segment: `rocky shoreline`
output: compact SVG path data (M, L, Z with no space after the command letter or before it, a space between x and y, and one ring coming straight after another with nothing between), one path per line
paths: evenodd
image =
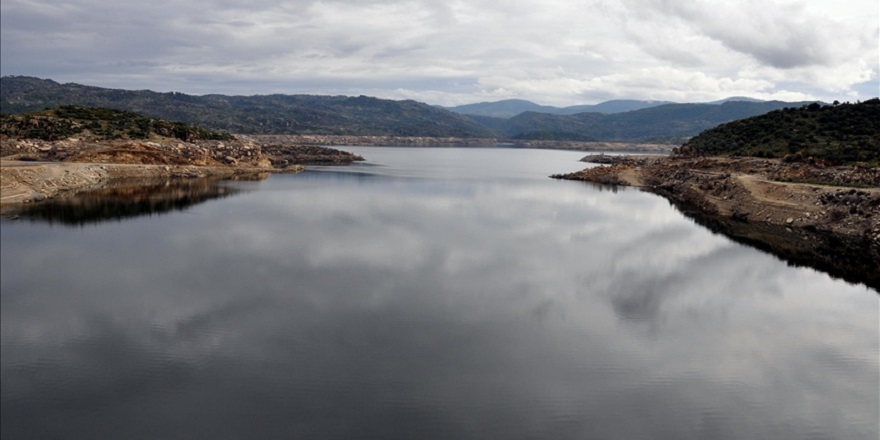
M662 157L628 156L609 166L597 166L573 173L551 176L556 178L635 187L664 196L681 211L701 224L741 242L769 251L794 264L812 266L853 282L862 282L880 291L880 201L880 169L854 166L822 166L768 159L721 157Z
M154 181L160 179L192 179L213 177L226 179L243 178L252 179L268 175L265 170L257 168L179 165L145 165L102 163L44 162L27 162L2 160L0 164L0 178L2 185L0 192L0 208L5 212L16 205L41 201L104 187L112 182L123 181Z
M305 165L343 165L362 160L360 156L334 149L278 142L266 144L244 136L237 136L234 140L185 142L174 139L130 140L101 140L74 138L54 141L5 137L0 139L0 178L2 185L0 205L7 205L34 202L99 187L110 181L128 179L217 177L224 178L254 178L271 173L293 173L302 171Z
M100 140L76 137L55 141L16 138L8 136L0 137L0 178L2 182L0 205L28 203L97 187L110 180L150 178L167 178L224 177L302 171L304 165L345 165L364 158L329 146L406 146L413 147L505 145L530 148L656 153L670 152L672 145L601 142L537 141L494 139L384 136L288 135L236 135L233 140L202 140L186 142L177 139L157 138L146 140Z

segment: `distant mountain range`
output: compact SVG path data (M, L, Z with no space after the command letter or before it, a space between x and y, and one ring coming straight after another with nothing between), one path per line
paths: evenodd
M246 134L320 134L413 136L434 137L491 138L680 143L684 139L721 123L754 116L785 107L800 107L810 102L757 101L746 98L732 98L714 103L680 104L656 101L618 100L598 104L560 108L540 105L522 100L509 100L492 103L483 103L446 109L410 100L398 101L361 96L269 95L241 96L212 95L196 96L173 92L166 93L110 89L22 76L0 77L0 113L20 113L67 105L98 107L137 112L147 116L189 123L215 130ZM499 117L492 114L513 115Z
M0 113L19 113L66 105L108 108L136 112L147 116L189 123L212 129L245 134L279 134L380 135L446 137L494 137L495 133L465 116L411 100L396 101L365 97L294 95L232 96L220 95L196 96L173 92L161 93L146 90L138 91L101 88L70 83L62 84L49 80L30 77L0 77Z
M449 107L442 107L448 110L461 114L507 118L513 117L525 112L532 112L562 115L571 115L580 113L591 112L610 114L637 110L672 103L667 101L614 100L604 102L594 105L580 105L564 107L544 106L530 101L517 99L511 99L494 102L486 102Z
M776 101L759 102L730 101L720 104L666 104L634 111L610 114L592 113L581 113L573 115L559 115L531 112L526 112L508 119L472 116L477 121L505 137L516 139L552 140L607 141L614 140L680 143L686 138L722 123L758 115L786 107L802 107L809 102L791 103Z
M545 106L527 100L515 99L510 99L493 102L485 102L449 107L440 107L454 112L468 115L497 117L502 118L510 118L525 112L532 112L562 115L571 115L588 112L608 114L627 112L676 103L668 101L634 100L611 100L593 105L579 105L563 107ZM718 101L709 102L706 104L721 104L732 101L761 102L761 100L745 97L731 97Z

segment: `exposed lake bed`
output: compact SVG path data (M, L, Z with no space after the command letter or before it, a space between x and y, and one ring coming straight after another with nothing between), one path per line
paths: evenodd
M593 167L573 173L553 175L554 178L636 187L665 197L680 210L713 230L777 255L795 264L815 267L854 282L863 282L875 289L880 288L880 170L870 167L813 165L805 163L788 163L778 160L736 157L706 157L614 156L592 155L581 160L598 161L611 166Z

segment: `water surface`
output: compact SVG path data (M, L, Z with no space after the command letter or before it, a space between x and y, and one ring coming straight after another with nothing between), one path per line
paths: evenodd
M2 438L301 438L854 439L878 437L880 299L876 291L787 263L699 227L656 195L548 179L550 174L579 170L583 153L516 149L352 148L369 161L343 168L319 167L298 175L274 175L265 181L222 183L232 190L154 215L117 217L105 222L50 222L26 218L2 221L0 323Z

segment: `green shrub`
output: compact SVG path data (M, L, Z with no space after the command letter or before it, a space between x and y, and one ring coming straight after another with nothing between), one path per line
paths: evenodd
M861 163L880 165L880 99L875 98L861 103L822 106L816 103L796 109L790 108L773 111L763 115L731 122L705 131L690 139L686 144L694 154L735 155L801 160L808 157L833 163Z
M96 137L108 139L146 139L154 135L177 138L186 141L206 139L215 140L228 140L234 137L229 134L212 131L179 122L173 122L149 118L136 113L111 109L74 106L63 106L19 115L0 114L0 134L17 137L50 140L58 140L89 132Z

